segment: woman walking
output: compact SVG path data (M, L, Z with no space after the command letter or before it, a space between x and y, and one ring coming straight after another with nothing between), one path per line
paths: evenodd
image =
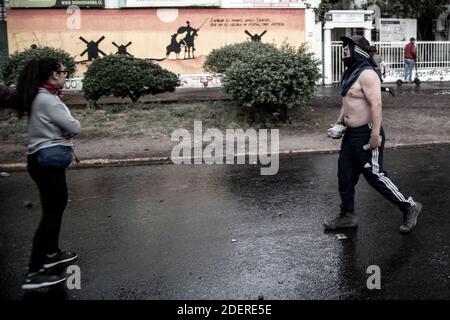
M34 237L29 269L21 289L35 289L50 286L63 282L66 278L48 273L55 267L65 265L77 259L77 254L73 252L62 251L59 247L58 242L63 213L67 203L68 195L66 181L66 168L72 160L72 139L80 130L80 122L73 118L69 110L59 97L68 73L60 62L52 58L45 58L37 60L33 60L26 64L20 75L17 86L17 105L19 116L27 115L29 119L28 126L28 156L27 161L29 174L36 183L39 189L42 208L42 218Z

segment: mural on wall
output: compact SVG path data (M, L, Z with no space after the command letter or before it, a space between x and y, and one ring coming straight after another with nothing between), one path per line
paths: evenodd
M304 9L230 9L208 8L196 9L192 8L166 9L145 8L141 9L113 10L92 9L83 11L81 28L77 30L67 29L66 22L69 16L65 9L10 10L8 18L9 53L27 48L32 44L61 48L67 51L79 62L77 75L82 76L87 67L94 59L109 54L125 54L157 62L161 66L178 74L201 74L203 62L212 50L229 44L247 41L261 41L280 45L285 42L297 47L305 41Z

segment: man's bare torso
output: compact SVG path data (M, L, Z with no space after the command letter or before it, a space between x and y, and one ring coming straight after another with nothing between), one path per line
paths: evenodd
M366 77L368 72L376 72L372 70L364 70L348 91L345 97L343 97L344 123L349 127L358 127L366 124L372 121L371 107L362 88L360 81L361 77Z

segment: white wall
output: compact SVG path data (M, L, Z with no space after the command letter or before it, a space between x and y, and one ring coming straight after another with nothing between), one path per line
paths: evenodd
M119 0L104 0L105 2L105 8L108 9L115 9L119 8Z

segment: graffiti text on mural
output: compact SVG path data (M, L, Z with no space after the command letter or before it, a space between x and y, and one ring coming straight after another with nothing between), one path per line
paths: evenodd
M265 18L258 18L236 19L229 19L215 18L210 19L210 27L270 27L280 27L285 26L285 22L272 22L271 19Z

